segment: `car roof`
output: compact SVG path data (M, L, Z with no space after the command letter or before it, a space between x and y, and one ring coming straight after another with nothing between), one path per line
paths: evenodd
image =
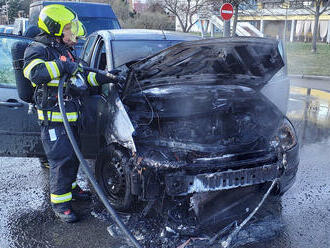
M113 29L111 30L105 30L97 31L96 33L102 35L100 36L108 37L112 40L181 40L188 40L186 41L193 40L197 40L202 38L199 36L189 34L180 32L158 30L142 29Z
M79 1L79 2L57 1L39 1L31 3L30 7L34 7L40 5L44 6L54 4L60 4L68 7L74 10L77 14L79 18L93 18L99 17L112 18L117 19L110 5L108 4L101 3L95 2L83 2Z

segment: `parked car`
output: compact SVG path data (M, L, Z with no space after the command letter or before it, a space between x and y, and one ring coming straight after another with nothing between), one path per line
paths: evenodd
M90 35L85 44L81 57L89 67L109 71L117 68L128 79L121 85L105 85L97 91L92 91L90 96L86 98L90 122L82 135L82 149L86 158L96 158L95 172L97 179L115 208L123 210L130 208L135 201L162 204L164 199L186 201L193 205L195 197L203 193L222 192L232 195L239 194L237 202L228 206L222 212L227 215L229 210L237 208L238 203L247 203L247 192L266 186L276 178L280 178L275 194L282 194L288 190L294 182L299 162L299 151L296 134L293 126L276 104L276 99L271 100L261 92L270 83L275 85L286 80L285 65L278 41L272 39L243 37L202 40L198 37L179 33L150 30L128 30L101 30ZM39 132L35 115L27 115L27 105L19 99L15 90L15 80L8 83L1 83L0 108L2 119L0 123L0 156L40 156L41 150ZM1 36L1 39L10 39L12 43L19 38ZM0 81L7 82L9 69Z
M5 25L0 25L0 33L4 33Z
M7 25L4 30L4 33L8 34L12 34L13 32L13 26L11 25Z

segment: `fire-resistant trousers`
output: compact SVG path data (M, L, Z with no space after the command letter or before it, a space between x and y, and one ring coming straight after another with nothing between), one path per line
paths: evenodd
M79 166L79 161L76 156L73 148L66 133L65 128L63 123L51 123L48 125L41 125L41 136L43 147L47 157L50 167L50 190L52 207L60 210L64 210L71 206L72 194L72 190L76 185L76 179ZM73 132L79 145L80 141L78 133L78 128L75 126L71 126Z

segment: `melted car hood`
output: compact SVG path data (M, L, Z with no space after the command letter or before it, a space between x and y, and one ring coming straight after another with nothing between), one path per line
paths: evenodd
M184 84L191 79L200 78L199 84L241 85L256 89L261 89L284 65L282 57L278 48L278 41L273 39L242 37L237 38L222 38L183 42L164 50L137 63L131 66L127 81L126 90L157 87L160 86L178 84Z

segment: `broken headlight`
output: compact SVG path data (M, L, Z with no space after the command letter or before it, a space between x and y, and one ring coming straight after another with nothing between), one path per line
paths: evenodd
M271 142L271 145L275 147L281 146L281 148L285 151L289 150L297 144L297 137L293 126L288 119L285 118L281 125L281 126L278 130L277 134Z

